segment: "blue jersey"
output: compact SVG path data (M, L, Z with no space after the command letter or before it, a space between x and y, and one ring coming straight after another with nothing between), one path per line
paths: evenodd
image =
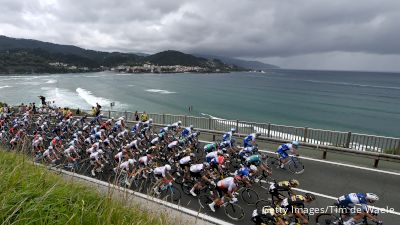
M351 194L344 195L338 198L337 203L338 201L339 206L346 208L347 207L352 207L356 204L361 204L363 210L366 211L368 210L367 203L366 194L364 193L349 193Z
M223 141L229 141L232 137L232 132L231 131L226 133L223 135Z
M242 176L246 176L248 177L250 173L250 169L247 167L243 167L241 168L237 171L237 175Z
M244 142L244 147L252 146L252 142L255 141L256 137L256 135L257 134L253 133L249 135L244 139L243 144Z
M284 144L279 147L277 151L279 153L283 153L289 150L292 150L293 149L293 145L290 143L286 143L288 144Z
M191 132L191 128L189 127L187 128L185 128L182 132L182 136L184 137L188 136Z

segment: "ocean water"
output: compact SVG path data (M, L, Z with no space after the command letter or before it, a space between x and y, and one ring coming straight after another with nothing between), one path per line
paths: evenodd
M288 70L272 70L265 73L194 74L189 73L177 74L128 74L108 72L76 74L38 75L19 76L15 75L0 76L0 101L15 104L34 102L39 103L37 96L42 95L46 96L48 100L54 100L59 105L86 109L98 102L106 109L112 101L116 103L114 110L144 111L158 113L184 114L196 116L209 115L220 118L300 126L399 137L400 131L400 73L325 71ZM194 107L192 112L187 112L190 105Z

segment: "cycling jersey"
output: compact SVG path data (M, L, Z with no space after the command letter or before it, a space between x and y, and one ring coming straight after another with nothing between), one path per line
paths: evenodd
M248 154L251 154L253 151L254 147L246 147L242 149L239 153L240 156L242 157Z
M228 132L223 135L223 141L230 141L232 137L232 131L230 131Z
M236 190L237 188L237 186L235 182L233 177L228 177L222 180L218 181L217 186L218 188L223 189L227 189L228 192L231 192Z
M281 145L278 149L277 152L280 156L280 158L284 159L288 157L289 156L287 152L288 151L290 150L291 152L293 149L293 145L290 143L289 143Z
M139 158L139 163L140 163L146 166L148 165L149 157L147 156L143 156Z
M270 193L271 192L284 191L289 191L290 189L290 185L289 181L283 181L276 183L272 183L269 188Z
M246 176L247 178L250 174L250 169L247 167L243 167L238 170L237 171L237 175L242 176Z
M121 162L123 158L123 152L122 151L118 153L114 156L114 157L116 161Z
M256 138L256 133L253 133L249 135L244 139L243 144L244 142L244 147L252 146L252 142L254 142Z
M212 159L217 158L218 156L218 152L216 151L215 151L208 153L206 156L206 162L210 163Z
M204 146L204 151L209 153L210 152L214 151L215 149L216 151L216 144L214 143L210 143L212 144L208 144Z
M191 134L192 131L190 127L185 127L187 128L184 128L181 134L182 134L182 137L186 137Z
M195 165L191 165L190 168L190 172L197 173L201 173L203 171L204 165L202 164L193 164Z
M101 155L100 156L99 152L94 152L90 154L90 159L98 161L96 160L100 160L99 159Z
M179 160L179 164L184 165L185 164L189 164L191 160L191 156L187 156L183 157L183 158Z
M261 156L259 155L252 155L246 158L246 165L254 165L258 166L261 162Z
M132 141L130 144L129 143L127 147L131 149L139 149L138 144L138 140L136 140Z
M175 141L171 142L169 145L168 143L168 148L172 149L173 148L177 146L178 145L178 141Z
M281 202L280 206L283 208L289 209L289 208L293 209L294 208L304 208L304 204L305 200L304 196L300 195L293 195L292 197L286 198Z
M154 173L155 175L159 175L163 177L167 176L166 175L167 170L166 170L165 166L161 167L158 167L154 169Z
M367 211L368 207L367 203L366 194L364 193L349 193L351 194L344 195L338 198L337 202L339 206L345 208L352 207L356 204L361 204L363 210L366 211Z

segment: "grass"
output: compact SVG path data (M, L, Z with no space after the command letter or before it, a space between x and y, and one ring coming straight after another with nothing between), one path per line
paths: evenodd
M0 150L0 224L84 224L167 224L166 220L164 216L151 214L140 209L137 206L125 207L122 202L116 201L109 197L100 195L97 191L77 183L69 182L44 168L33 165L27 158L20 154L8 152Z

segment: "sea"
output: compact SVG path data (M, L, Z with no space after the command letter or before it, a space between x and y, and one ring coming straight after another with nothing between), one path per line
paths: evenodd
M110 103L115 102L114 111L139 111L209 117L304 127L316 128L395 137L400 137L400 73L339 71L295 70L286 70L280 69L261 72L244 72L201 74L197 73L161 74L134 74L111 72L33 75L0 75L0 102L6 102L12 105L34 102L40 106L39 94L45 96L48 101L55 101L56 105L84 109L89 109L98 102L105 109L110 109Z

